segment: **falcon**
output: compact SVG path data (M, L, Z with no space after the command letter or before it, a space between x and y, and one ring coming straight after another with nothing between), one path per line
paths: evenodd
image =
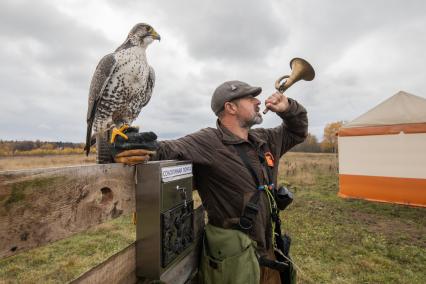
M97 161L100 163L110 162L111 159L110 154L111 145L114 141L117 134L126 139L128 138L124 132L138 116L142 109L149 101L151 97L155 82L155 76L154 69L148 64L146 56L146 48L155 40L161 40L160 36L149 24L139 23L134 26L130 31L126 39L115 51L103 57L98 64L92 78L90 86L87 117L87 129L85 151L88 156L92 144L96 143L97 147Z

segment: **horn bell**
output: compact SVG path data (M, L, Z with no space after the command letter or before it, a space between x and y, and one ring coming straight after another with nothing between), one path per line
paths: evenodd
M315 72L313 68L310 63L305 60L301 58L293 58L290 62L290 66L292 70L292 73L298 74L301 78L298 80L302 79L306 81L310 81L314 79L315 77Z
M300 80L310 81L314 79L315 75L315 72L313 68L310 63L305 60L301 58L293 58L290 62L290 66L292 70L292 74L282 76L275 81L275 87L278 92L283 93L290 87L295 83ZM266 107L262 114L266 114L269 110ZM285 79L286 79L282 84L281 82Z
M301 58L293 58L290 62L290 66L292 70L291 75L286 75L279 78L275 83L275 87L278 91L282 93L295 83L300 80L310 81L314 79L315 75L315 72L313 68L310 63L305 60ZM284 83L281 83L282 79L286 79Z

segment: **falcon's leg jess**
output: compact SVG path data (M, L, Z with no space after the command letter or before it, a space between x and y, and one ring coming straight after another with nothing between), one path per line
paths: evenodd
M115 142L115 139L117 135L121 136L122 137L126 140L128 140L128 136L126 134L122 133L130 127L130 126L126 124L125 124L118 128L118 129L114 127L111 134L111 138L110 142L111 144Z

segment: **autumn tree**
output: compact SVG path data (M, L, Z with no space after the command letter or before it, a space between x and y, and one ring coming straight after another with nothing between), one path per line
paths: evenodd
M336 121L338 122L333 122L326 125L324 129L323 140L321 143L321 150L324 152L333 152L333 153L337 152L338 148L337 137L337 133L344 123L343 121Z

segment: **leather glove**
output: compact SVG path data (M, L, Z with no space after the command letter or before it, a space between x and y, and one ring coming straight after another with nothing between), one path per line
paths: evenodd
M150 158L150 155L157 153L155 151L151 151L144 149L135 149L133 150L127 150L120 153L114 156L114 161L120 163L131 166L141 163L147 162Z
M128 165L134 165L140 163L147 162L152 154L156 154L155 150L158 148L157 135L152 132L144 132L138 133L139 129L135 127L129 127L124 133L128 138L128 140L118 135L112 145L113 147L112 151L113 153L114 161Z

